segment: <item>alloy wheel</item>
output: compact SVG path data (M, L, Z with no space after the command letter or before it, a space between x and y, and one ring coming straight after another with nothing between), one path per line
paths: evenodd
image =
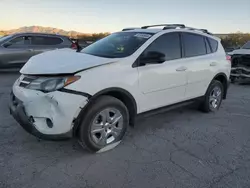
M117 139L121 134L123 129L123 117L121 113L118 109L114 108L106 108L97 114L94 119L91 125L91 137L94 143L98 145L103 147L111 143Z
M209 106L211 110L217 109L222 99L222 91L220 87L216 86L216 88L215 86L211 92L210 91L209 102Z

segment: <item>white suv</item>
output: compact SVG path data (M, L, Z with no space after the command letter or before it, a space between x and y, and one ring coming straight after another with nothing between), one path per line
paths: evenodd
M107 150L119 144L125 133L128 125L134 125L135 117L139 114L171 105L195 99L199 99L201 103L201 109L206 112L214 111L219 108L222 100L226 98L231 65L219 40L206 30L195 29L176 24L172 25L165 24L163 29L152 29L153 26L145 26L141 28L130 28L110 35L98 41L79 52L66 49L51 51L32 57L20 71L22 75L14 84L11 96L10 111L13 116L26 131L42 139L56 140L76 136L80 143L84 143L91 151L98 152Z

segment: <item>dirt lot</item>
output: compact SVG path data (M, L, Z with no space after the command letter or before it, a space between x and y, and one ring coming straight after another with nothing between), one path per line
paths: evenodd
M110 152L99 154L90 154L81 148L74 140L59 142L40 141L25 132L8 113L8 96L13 82L19 76L15 73L0 73L0 187L26 188L71 188L92 187L132 188L191 187L189 188L220 187L234 188L250 187L250 85L234 85L230 87L228 99L223 104L218 113L204 114L189 107L185 107L139 120L135 128L131 128L120 146Z

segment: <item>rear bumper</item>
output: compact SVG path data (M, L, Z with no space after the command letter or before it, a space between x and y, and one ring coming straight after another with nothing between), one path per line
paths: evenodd
M62 134L50 135L52 134L44 134L37 130L33 122L32 118L27 116L25 110L25 108L22 101L15 97L13 93L11 93L10 98L9 105L10 113L19 124L29 133L38 138L46 140L61 140L70 139L68 138L72 137L72 131Z

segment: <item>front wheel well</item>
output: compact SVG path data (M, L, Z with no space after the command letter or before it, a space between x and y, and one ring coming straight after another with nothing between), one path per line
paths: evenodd
M135 117L137 113L137 107L136 102L134 98L130 93L125 90L118 88L109 88L111 89L106 89L97 93L90 98L88 103L81 111L76 119L74 120L73 135L78 135L78 130L83 119L84 115L91 107L98 97L105 95L114 97L123 102L127 108L129 112L129 124L132 126L134 126L135 121Z
M121 91L117 91L113 90L115 91L109 91L105 92L102 94L100 95L106 95L111 96L118 99L124 103L127 108L129 112L129 124L133 126L134 124L135 116L137 112L137 108L135 100L132 96L132 95L126 92Z
M214 78L213 80L216 80L221 82L223 86L224 90L223 100L224 99L226 99L228 86L228 81L227 76L223 73L219 74L217 74Z

